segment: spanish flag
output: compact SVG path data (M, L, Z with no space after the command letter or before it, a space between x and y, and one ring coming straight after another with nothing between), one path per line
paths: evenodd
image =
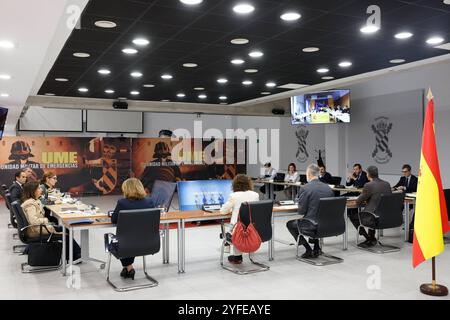
M434 257L438 255L444 251L444 246L443 235L450 230L449 226L446 203L444 197L437 153L434 124L434 99L430 89L428 96L428 105L425 118L422 140L422 146L416 203L414 228L413 251L413 264L414 268L424 261Z

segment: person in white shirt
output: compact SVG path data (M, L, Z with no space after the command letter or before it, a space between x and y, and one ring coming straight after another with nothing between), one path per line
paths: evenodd
M265 171L263 172L265 173L263 179L273 180L276 176L277 174L277 170L271 166L271 162L264 164ZM266 191L266 186L264 185L260 187L260 192L264 195ZM269 193L269 197L270 199L270 195Z
M234 227L237 222L240 208L242 203L247 202L259 201L259 197L258 193L253 191L253 184L250 178L246 175L242 174L237 174L233 180L232 185L232 192L228 200L222 207L220 211L224 214L231 213L231 226L230 233L232 234L234 230ZM238 264L242 263L242 253L233 246L233 255L229 256L228 259L229 263Z
M300 180L300 176L298 172L296 170L296 166L294 163L290 163L288 167L288 170L285 176L284 182L294 183L298 182ZM292 196L292 190L293 186L285 186L284 191L286 198L291 198Z

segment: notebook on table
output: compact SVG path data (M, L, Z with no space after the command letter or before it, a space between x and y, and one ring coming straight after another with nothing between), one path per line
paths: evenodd
M75 220L71 220L67 222L70 225L74 225L87 224L91 224L95 221L92 219L77 219Z

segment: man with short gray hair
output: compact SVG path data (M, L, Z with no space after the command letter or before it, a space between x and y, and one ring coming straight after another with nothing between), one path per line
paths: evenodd
M298 213L309 220L317 223L317 215L319 207L320 198L334 197L334 193L330 187L319 180L319 176L320 170L318 166L314 164L312 164L307 167L306 173L308 184L301 188L300 189L298 199ZM299 243L305 247L306 251L302 256L302 258L314 258L320 255L321 251L318 239L310 239L310 242L314 244L314 251L304 237L300 235ZM305 227L308 222L307 220L299 219L295 220L292 220L287 223L287 227L289 231L297 242L299 235L299 228Z

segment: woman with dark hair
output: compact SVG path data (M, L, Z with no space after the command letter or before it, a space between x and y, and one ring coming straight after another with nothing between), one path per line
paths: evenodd
M259 201L259 197L258 193L253 191L253 184L250 178L246 175L242 174L239 174L234 177L232 185L232 192L228 200L222 207L220 211L225 214L227 213L231 213L231 228L230 230L233 234L234 226L237 222L240 208L242 203L246 202ZM238 264L242 263L242 253L233 246L233 255L229 256L228 259L229 263Z
M41 203L46 204L48 200L48 194L54 192L57 181L57 176L52 171L48 171L46 172L45 172L41 180L41 188L43 192L42 191Z
M288 167L288 170L285 176L285 182L294 183L298 182L300 179L299 173L296 171L296 167L295 163L290 163ZM292 186L285 186L284 191L286 198L291 198L292 196L292 188L295 188Z

